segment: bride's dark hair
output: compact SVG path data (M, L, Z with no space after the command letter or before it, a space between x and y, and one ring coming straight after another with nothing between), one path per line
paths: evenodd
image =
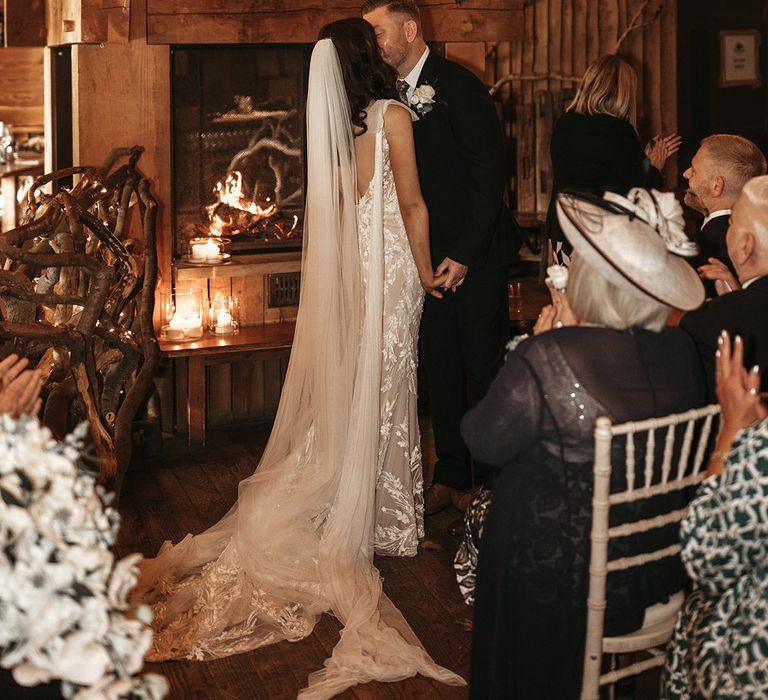
M367 115L365 109L371 101L378 99L397 99L396 82L397 76L393 68L384 62L379 51L374 31L370 24L361 18L347 18L330 23L321 28L318 39L331 38L338 55L347 96L351 110L351 119L356 136L366 132L365 119Z

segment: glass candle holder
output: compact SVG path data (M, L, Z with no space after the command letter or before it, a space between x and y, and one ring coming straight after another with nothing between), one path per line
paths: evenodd
M208 317L208 327L211 332L218 335L226 335L238 332L239 328L239 301L237 297L217 297L210 301Z
M183 341L196 339L201 337L203 333L203 308L202 289L188 288L177 288L173 296L173 301L170 310L171 315L166 324L161 327L161 337L171 340Z
M157 293L155 304L157 311L157 316L161 330L161 336L162 334L162 329L166 327L169 323L174 314L175 309L174 302L174 297L172 292L168 290Z
M231 246L231 239L214 236L192 238L189 242L188 254L186 258L189 263L205 265L220 264L230 261L231 256L230 248Z

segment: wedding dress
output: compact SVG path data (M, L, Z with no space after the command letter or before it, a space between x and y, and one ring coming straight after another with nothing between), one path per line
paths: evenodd
M240 483L237 502L222 520L198 536L187 535L178 545L165 544L155 559L144 562L136 596L153 604L156 633L148 659L188 658L207 659L238 653L283 640L297 641L310 634L320 614L330 612L344 625L339 642L322 670L312 674L300 698L329 698L353 685L373 680L394 681L420 674L457 686L464 680L433 662L397 609L383 593L379 572L373 565L373 553L413 555L423 530L420 453L416 409L416 342L423 295L400 214L382 121L389 101L377 101L369 108L367 126L375 135L375 169L370 185L358 203L354 143L338 57L330 38L316 43L311 62L307 109L308 181L301 296L294 344L275 422L266 449L254 474Z

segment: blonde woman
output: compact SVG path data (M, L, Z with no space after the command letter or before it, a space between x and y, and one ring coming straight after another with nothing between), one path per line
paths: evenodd
M662 181L660 172L669 156L679 150L680 138L675 134L665 137L655 136L643 150L636 131L637 93L637 74L629 63L617 55L604 55L587 67L575 97L555 126L550 145L553 174L553 189L547 221L547 229L555 261L565 265L569 265L571 249L558 224L555 210L556 194L566 188L600 195L607 190L623 194L636 185L660 189Z

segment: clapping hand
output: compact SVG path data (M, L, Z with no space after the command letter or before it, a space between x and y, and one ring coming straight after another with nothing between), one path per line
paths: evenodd
M667 136L663 137L657 134L648 143L645 148L645 153L652 165L661 171L666 163L667 159L679 150L682 138L676 134L671 134Z
M22 415L36 415L40 411L42 402L39 395L44 381L37 369L30 370L26 369L29 363L27 358L20 358L15 354L11 354L0 362L0 414L8 414L14 417Z
M722 473L726 457L730 451L734 438L739 431L768 416L768 412L760 397L760 373L757 365L750 370L746 370L743 365L744 345L740 337L736 335L732 348L728 332L723 330L718 338L718 349L716 353L716 367L715 374L716 392L721 408L721 426L707 472L708 477Z
M566 290L557 290L551 281L547 280L546 284L548 288L553 302L543 308L538 318L533 330L535 336L545 331L566 326L578 325L579 322L575 314L570 306Z
M716 284L718 295L722 295L728 292L740 288L739 282L733 275L728 267L719 259L710 257L707 264L703 265L698 268L698 274L702 279L718 281L725 283L731 290L725 289L723 285Z
M450 289L455 292L458 287L463 283L468 270L467 266L446 257L436 270L436 275L439 277L446 275L446 279L443 285L443 289Z
M744 369L744 344L740 336L736 335L732 348L728 332L723 330L718 339L718 349L716 355L716 393L721 406L722 418L721 431L735 435L736 432L768 416L768 411L761 401L760 394L760 371L757 365L750 370Z

